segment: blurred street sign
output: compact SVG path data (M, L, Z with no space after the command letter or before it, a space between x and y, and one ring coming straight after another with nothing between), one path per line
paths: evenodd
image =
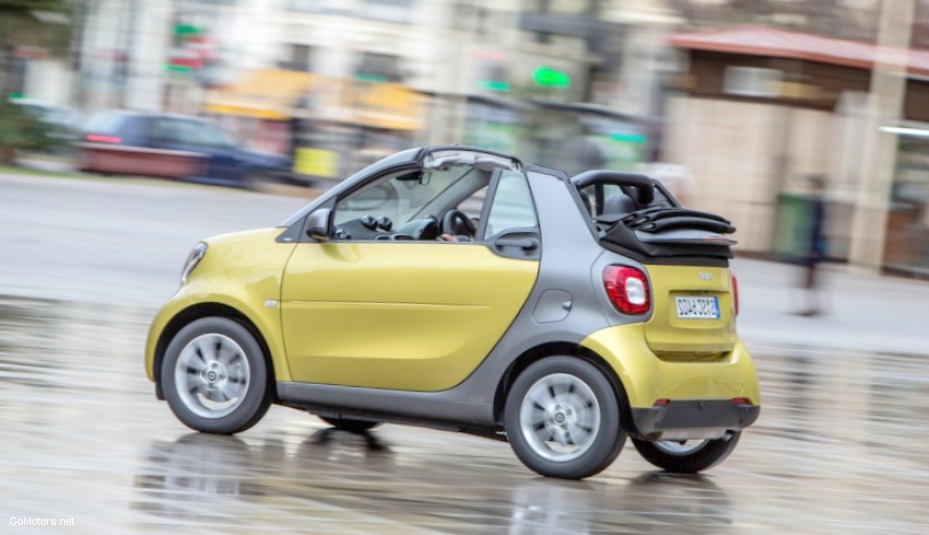
M533 71L532 78L536 85L543 87L550 87L565 88L570 87L571 81L569 75L561 71L548 67L539 67Z

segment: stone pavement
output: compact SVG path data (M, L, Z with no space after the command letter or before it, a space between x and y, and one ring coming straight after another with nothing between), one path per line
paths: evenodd
M825 314L814 317L804 317L793 314L804 308L804 296L797 286L801 275L800 268L792 265L741 259L736 259L731 266L739 281L741 308L738 326L740 334L754 345L793 346L864 351L929 354L929 282L895 277L853 274L843 265L825 265L822 275L822 292Z

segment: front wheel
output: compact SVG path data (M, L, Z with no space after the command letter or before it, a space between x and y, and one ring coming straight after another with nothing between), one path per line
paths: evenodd
M166 400L174 413L182 423L197 431L221 434L232 434L247 430L260 420L269 408L271 401L268 368L261 346L247 328L231 319L209 316L192 322L179 331L168 346L161 369L161 379Z
M633 445L645 459L652 464L668 472L687 473L696 473L710 468L720 463L728 457L737 445L741 432L735 431L721 439L709 440L667 441L647 441L633 438Z
M592 476L607 468L615 459L621 450L626 437L620 422L621 415L619 399L609 380L595 365L578 357L556 356L546 358L531 365L517 377L506 400L504 422L508 439L516 455L527 467L544 476L577 479Z

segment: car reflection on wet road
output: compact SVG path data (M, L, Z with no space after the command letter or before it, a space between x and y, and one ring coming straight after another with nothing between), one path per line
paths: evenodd
M182 428L165 405L154 398L152 385L145 379L140 354L152 309L0 298L0 532L49 533L50 528L13 525L20 518L74 518L74 527L55 531L82 533L248 533L274 530L285 533L685 533L689 534L794 533L929 533L929 489L929 357L753 346L764 392L762 416L726 463L699 476L673 476L654 471L628 444L615 464L600 476L579 482L540 478L523 467L506 444L468 436L387 424L364 436L335 431L307 413L275 407L257 427L236 437L202 435Z

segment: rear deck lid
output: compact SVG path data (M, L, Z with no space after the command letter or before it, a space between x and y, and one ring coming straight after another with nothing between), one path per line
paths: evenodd
M735 304L729 268L719 267L663 265L646 265L652 291L653 317L645 324L645 334L648 345L656 354L711 355L732 351L737 339L735 324Z

